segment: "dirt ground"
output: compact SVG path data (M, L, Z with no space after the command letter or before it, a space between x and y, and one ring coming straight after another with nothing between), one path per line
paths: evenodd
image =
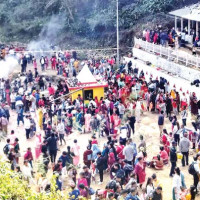
M160 140L159 139L159 129L157 125L158 114L153 114L145 111L141 118L141 122L135 125L135 134L131 137L137 144L139 140L139 136L141 133L144 137L147 144L147 150L148 160L151 160L151 158L159 153ZM16 134L19 139L19 142L22 156L23 156L27 148L27 147L31 147L34 154L35 154L35 137L27 141L25 135L25 130L22 124L17 128L17 117L16 113L11 111L11 115L8 128L8 134L11 130L15 130ZM164 200L172 200L172 178L169 177L170 165L165 166L163 170L159 171L153 170L155 169L146 168L146 179L154 173L156 173L158 178L161 183L163 187L163 192ZM62 151L66 150L66 146L74 144L72 140L77 139L80 146L81 157L80 164L83 165L82 160L82 155L86 148L88 141L91 137L91 134L80 134L75 131L72 134L65 138L68 143L64 146L60 147L59 155L56 157L58 158ZM193 178L188 172L188 167L182 167L180 159L177 163L181 170L184 174L187 187L189 187L193 182ZM105 187L105 185L110 179L109 175L105 171L104 180L104 184L100 186L92 182L92 188L96 189ZM165 118L165 123L164 128L168 128L167 129L169 133L171 130L171 124L167 118ZM102 145L106 142L106 138L99 138L99 144L102 150ZM50 75L56 75L56 71L48 70L44 73ZM5 144L5 141L1 141L0 146L0 152L2 156L2 150ZM190 117L189 115L188 123L188 127L191 127ZM37 132L41 132L43 135L43 131L41 131L37 125ZM20 163L23 163L23 158L24 157L20 157ZM33 70L33 66L28 66L28 71L29 69ZM19 71L19 67L14 70L14 72ZM37 114L34 114L36 122L37 120ZM97 173L96 179L98 182L99 177ZM192 160L192 155L190 157L190 163ZM190 153L195 154L191 149ZM178 117L178 118L180 122L180 117Z

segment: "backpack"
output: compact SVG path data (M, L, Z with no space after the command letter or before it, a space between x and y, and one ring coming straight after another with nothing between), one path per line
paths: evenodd
M9 146L10 145L6 144L3 149L4 154L7 155L8 155L9 151Z
M188 170L189 174L194 175L196 174L196 171L194 167L194 162L192 162L189 166Z
M116 174L116 177L119 178L123 179L125 176L125 171L123 169L119 169Z

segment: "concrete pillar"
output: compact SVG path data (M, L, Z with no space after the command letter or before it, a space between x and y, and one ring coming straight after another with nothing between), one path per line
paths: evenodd
M198 21L196 21L196 22L196 34L198 37L199 25Z
M181 31L184 29L183 24L183 18L181 18Z
M188 35L190 35L190 32L191 22L192 21L188 20Z
M177 16L175 16L175 30L177 30Z

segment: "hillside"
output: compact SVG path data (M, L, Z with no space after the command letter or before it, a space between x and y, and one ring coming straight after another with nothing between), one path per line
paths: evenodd
M100 47L115 46L116 32L116 0L49 0L45 1L35 0L8 0L6 1L0 0L0 41L6 43L17 42L28 43L36 40L48 42L55 45L60 45L66 48L79 47L85 46L92 47ZM134 33L140 31L145 25L152 26L157 23L165 24L169 23L169 19L164 16L169 11L189 4L198 2L198 0L119 0L120 37L121 43L127 46L131 46Z

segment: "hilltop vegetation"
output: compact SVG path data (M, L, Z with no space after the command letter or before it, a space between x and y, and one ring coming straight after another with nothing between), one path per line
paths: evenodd
M95 41L93 45L107 46L112 45L116 34L116 0L48 0L44 1L38 0L0 0L0 39L2 42L15 41L27 43L32 40L36 40L44 25L54 16L62 16L62 29L56 37L58 38L58 43L64 40L64 44L68 44L69 38L73 38L71 41L72 45L89 44L87 41ZM134 33L135 25L139 24L140 27L153 17L160 13L166 13L171 10L178 8L185 5L198 2L198 0L150 0L119 0L120 30L120 36L121 40L129 45L132 41L131 39Z

